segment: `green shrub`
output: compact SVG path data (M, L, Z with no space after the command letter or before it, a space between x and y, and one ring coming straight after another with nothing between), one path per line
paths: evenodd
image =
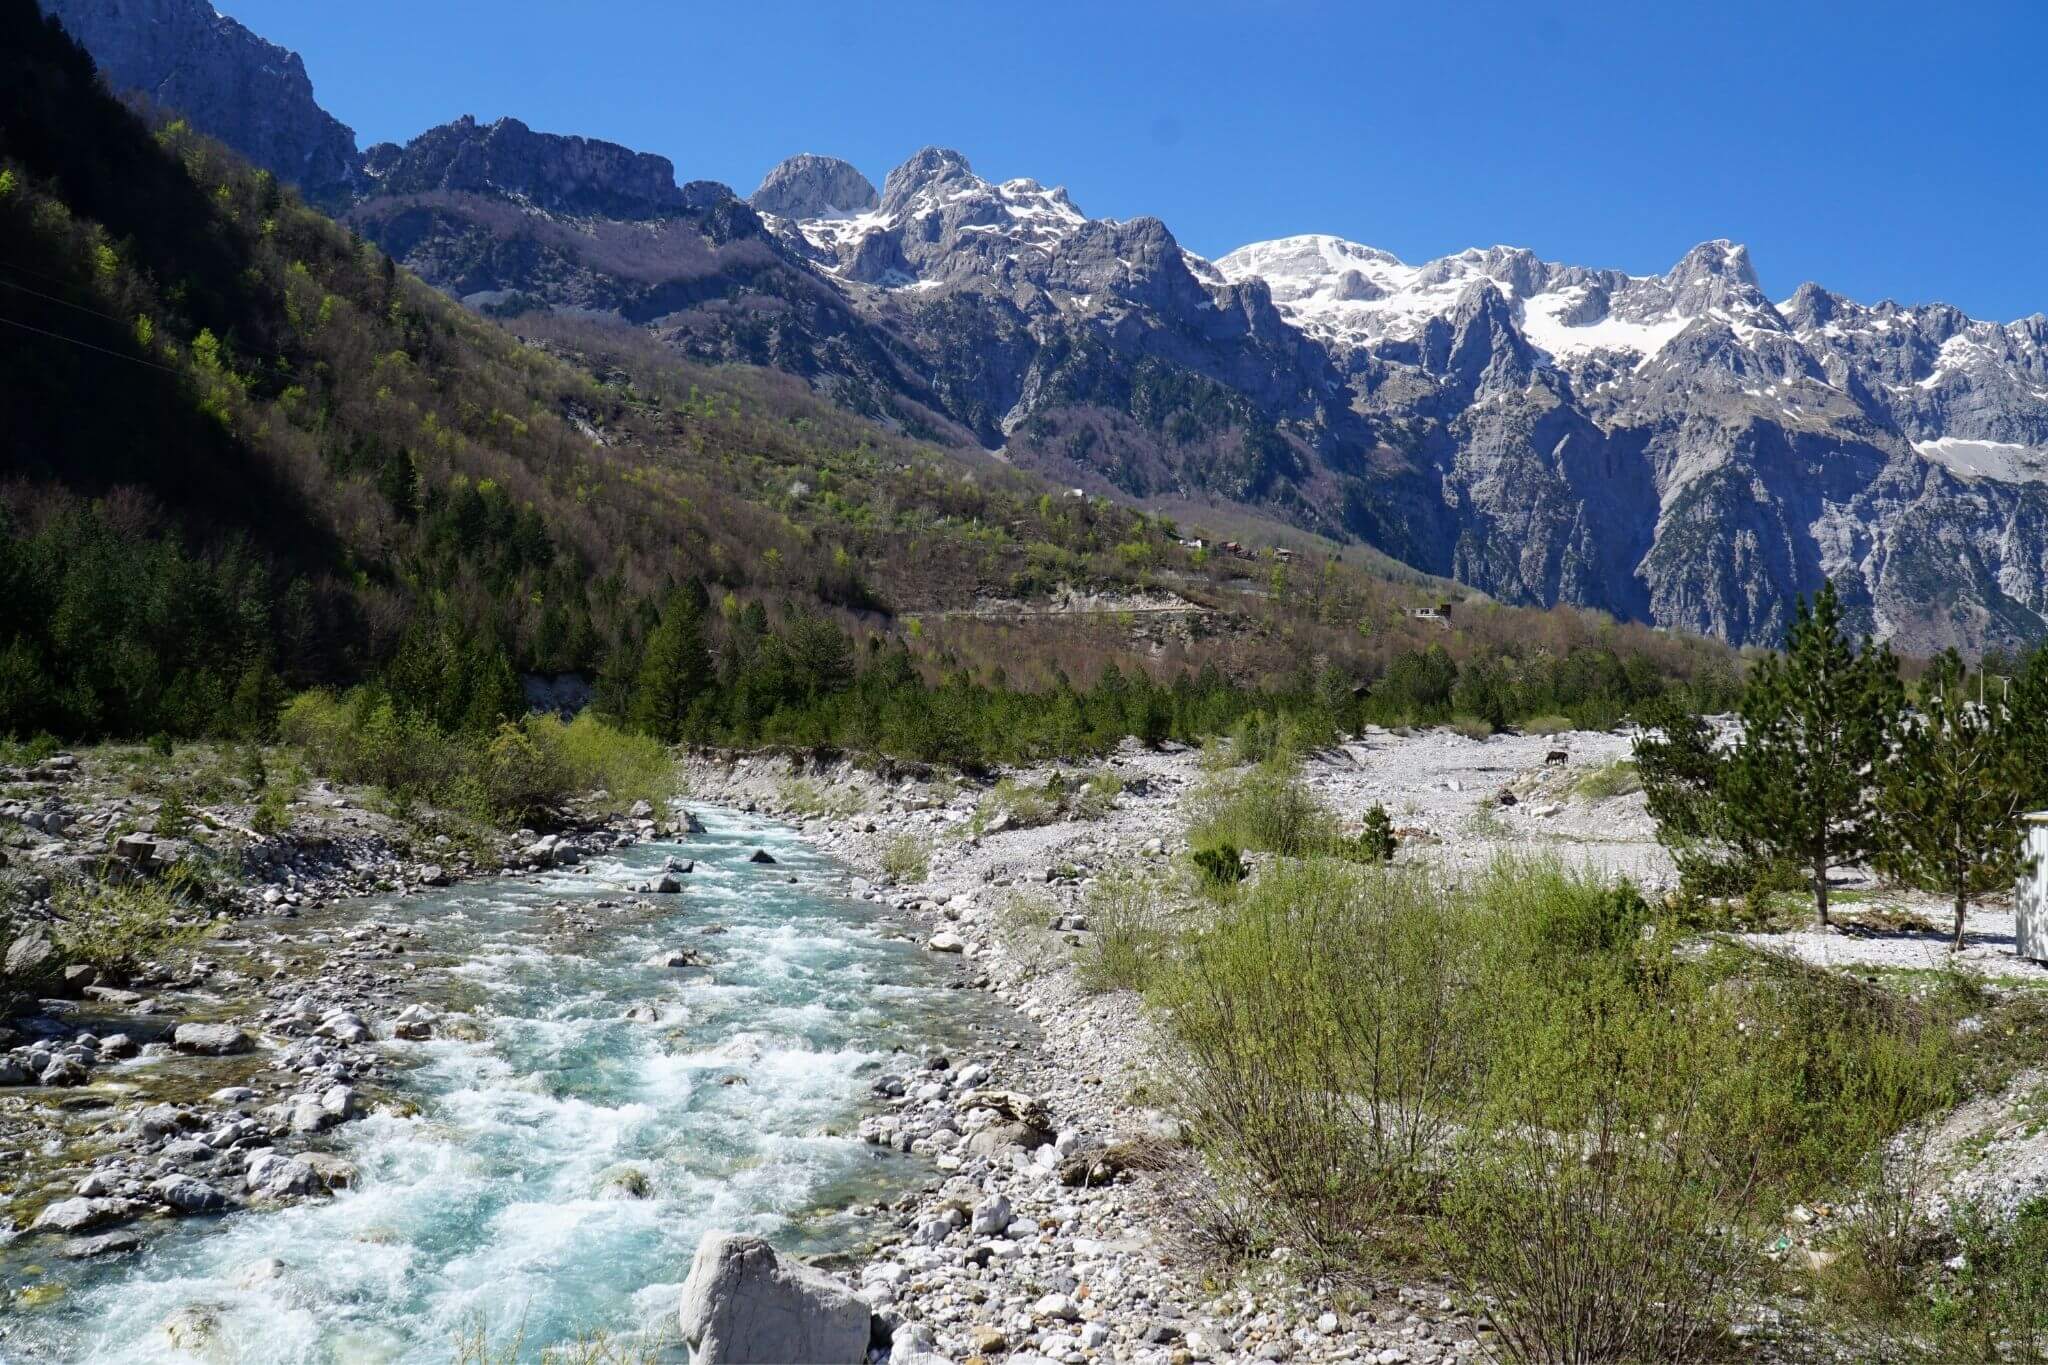
M1488 738L1495 732L1495 727L1491 722L1479 717L1461 714L1452 716L1446 724L1455 732L1468 739L1481 740Z
M186 837L190 834L194 821L193 811L181 786L173 785L165 792L154 821L154 832L161 837L176 839Z
M1143 990L1165 947L1167 939L1161 890L1157 882L1141 874L1117 873L1100 878L1090 889L1085 904L1085 916L1091 936L1077 963L1082 983L1087 990Z
M290 826L289 806L294 794L284 786L273 784L266 787L259 797L251 816L250 826L257 834L268 837L282 832Z
M677 792L677 768L668 750L657 739L608 726L595 713L586 710L565 724L552 714L528 715L521 726L540 743L555 747L580 791L608 791L612 805L621 809L643 799L660 810Z
M31 766L40 763L61 750L62 746L56 737L46 732L40 732L25 740L16 740L0 735L0 765L13 766Z
M1437 1181L1436 1160L1478 1059L1468 1051L1474 1030L1455 1016L1484 1003L1462 986L1455 950L1471 936L1460 924L1466 910L1440 887L1414 873L1319 859L1275 864L1169 957L1158 956L1153 992L1188 1063L1182 1085L1187 1117L1221 1177L1271 1208L1290 1233L1334 1259L1360 1255L1365 1233L1391 1215L1426 1209Z
M1576 728L1569 717L1558 714L1545 714L1532 717L1524 721L1520 728L1527 734L1539 736L1549 736L1569 732Z
M1248 773L1214 779L1196 797L1189 838L1197 847L1228 843L1241 849L1270 852L1286 857L1301 857L1334 850L1343 840L1337 816L1290 770L1264 765Z
M882 869L893 883L908 884L925 881L929 875L929 861L925 843L912 835L904 834L896 837L885 849L882 856Z
M2048 1199L2036 1198L2023 1205L2010 1220L2000 1220L1970 1206L1957 1213L1951 1235L1960 1245L1959 1261L1950 1275L1934 1286L1930 1325L1940 1333L1939 1348L1951 1359L2036 1362L2048 1360Z
M566 724L551 714L536 714L502 725L489 737L443 734L429 721L404 711L379 689L362 687L340 697L317 691L300 694L285 707L278 722L282 739L300 749L311 768L339 781L377 786L394 812L408 813L422 801L439 801L487 822L517 825L540 818L573 796L602 789L617 808L643 799L660 806L675 791L675 768L664 746L650 737L618 731L588 712Z
M1589 770L1581 775L1574 784L1574 791L1580 798L1590 801L1599 801L1643 790L1637 765L1631 760L1618 760Z
M971 824L976 833L984 831L1000 817L1007 816L1010 828L1032 828L1055 822L1063 813L1067 790L1064 778L1056 772L1036 786L1009 778L1002 778L977 807Z
M526 825L551 817L580 786L563 750L556 731L506 723L483 749L481 757L467 764L454 789L461 794L454 803L480 819L512 825Z
M58 918L54 939L67 960L89 964L124 977L169 949L197 941L209 917L205 877L182 863L156 879L140 878L120 883L65 879L52 890Z
M1963 1071L1951 1025L1976 1006L1943 991L1916 998L1740 946L1693 951L1634 887L1541 859L1505 857L1454 887L1437 870L1313 858L1279 861L1177 945L1154 953L1150 987L1181 1049L1186 1112L1230 1198L1269 1211L1273 1234L1337 1263L1413 1258L1423 1244L1494 1321L1505 1355L1525 1359L1663 1359L1703 1352L1735 1302L1757 1291L1754 1244L1792 1204L1839 1190L1891 1134L1956 1099Z
M1194 866L1203 884L1211 889L1222 889L1232 887L1244 881L1249 874L1240 852L1235 846L1226 843L1194 849L1192 856Z
M1073 795L1069 803L1073 817L1082 820L1093 820L1102 818L1115 808L1116 801L1125 788L1122 778L1110 768L1099 768L1094 771Z
M809 778L792 778L784 781L778 786L778 799L785 809L796 815L845 819L861 813L866 809L866 801L858 790L850 786L829 787Z

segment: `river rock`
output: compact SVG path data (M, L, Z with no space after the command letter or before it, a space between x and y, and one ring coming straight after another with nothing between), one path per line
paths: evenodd
M23 1060L13 1056L0 1056L0 1088L29 1086L35 1083L36 1075Z
M865 1360L872 1330L868 1306L840 1281L798 1262L781 1259L762 1238L712 1231L701 1240L682 1292L680 1326L694 1365L741 1365L776 1362L860 1365Z
M88 1237L72 1238L60 1245L56 1254L65 1259L82 1260L129 1253L141 1249L142 1237L133 1231L117 1231Z
M661 894L675 894L681 892L684 885L678 876L670 872L664 872L653 881L650 888L653 892Z
M83 1085L90 1079L87 1069L79 1060L66 1056L58 1056L51 1060L38 1078L41 1085L48 1087L62 1087Z
M254 1040L240 1028L227 1024L188 1023L179 1025L172 1036L173 1045L178 1051L207 1056L223 1056L244 1054L254 1050Z
M940 930L932 935L926 945L932 952L956 954L963 953L966 945L958 935L946 930Z
M750 856L748 861L755 864L772 865L779 861L765 850L756 848Z
M80 1232L118 1220L125 1214L125 1206L116 1199L75 1197L54 1203L44 1208L31 1225L34 1231Z
M971 1135L966 1141L965 1148L968 1155L990 1157L996 1156L1007 1148L1016 1147L1029 1151L1043 1146L1051 1141L1051 1135L1043 1129L1022 1121L1006 1121L992 1124Z
M7 949L4 960L5 975L25 980L42 974L53 966L56 958L56 950L48 938L39 934L24 934L14 939Z
M296 1159L311 1167L324 1188L330 1190L347 1189L356 1185L360 1178L358 1168L350 1161L335 1154L315 1151L302 1153Z
M149 1189L157 1198L180 1213L192 1214L214 1212L224 1209L228 1201L217 1189L203 1181L187 1175L170 1175L153 1182Z
M325 1187L311 1164L303 1158L284 1156L267 1149L250 1158L244 1179L245 1188L251 1193L265 1199L282 1200L305 1197L325 1192Z
M195 1304L182 1307L170 1314L160 1325L172 1349L185 1352L201 1352L217 1336L220 1326L218 1312L212 1305Z
M976 1236L996 1236L1006 1232L1013 1219L1011 1204L1005 1196L999 1194L976 1205L972 1213L971 1230Z

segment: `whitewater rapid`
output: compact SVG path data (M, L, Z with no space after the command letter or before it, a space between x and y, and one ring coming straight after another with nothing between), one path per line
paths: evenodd
M103 1266L44 1261L34 1272L64 1287L52 1303L18 1316L0 1339L0 1361L156 1362L172 1356L164 1322L188 1308L209 1320L202 1359L245 1362L440 1362L479 1328L498 1351L519 1341L521 1359L594 1331L674 1347L673 1309L697 1239L713 1226L754 1231L800 1253L856 1249L868 1227L849 1207L897 1195L927 1175L922 1163L853 1137L873 1076L893 1052L966 1046L984 1026L977 993L946 989L945 967L895 935L882 907L854 896L846 872L784 828L731 813L702 810L707 832L678 844L647 843L539 878L479 881L421 897L365 901L360 917L414 926L459 963L439 987L472 1013L479 1036L386 1045L407 1063L397 1105L336 1131L331 1147L359 1167L361 1180L329 1201L167 1224L140 1254ZM662 898L656 917L622 911L632 889L672 855L696 860L682 895ZM561 947L556 906L568 901L587 917L620 922ZM708 969L646 966L649 955L678 947L709 953ZM0 1248L16 1273L31 1247ZM778 861L749 862L758 847Z

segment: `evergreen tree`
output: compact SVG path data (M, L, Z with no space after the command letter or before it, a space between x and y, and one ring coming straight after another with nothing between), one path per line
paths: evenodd
M713 684L711 662L704 638L702 595L686 588L671 595L657 627L647 640L632 696L631 719L639 729L673 744L684 736L693 705Z
M2029 778L2024 748L2016 742L2014 713L2005 696L1981 685L1973 697L1966 666L1952 648L1937 661L1924 682L1925 694L1916 714L1906 715L1898 726L1891 759L1883 768L1877 799L1890 836L1883 864L1901 879L1939 890L1954 898L1954 948L1962 947L1967 904L1972 897L2010 886L2019 868L2022 840L2017 818L2027 805Z
M1357 840L1360 857L1369 862L1391 862L1397 850L1397 840L1390 818L1383 805L1377 802L1365 813L1361 834Z
M1810 602L1800 598L1784 655L1768 655L1754 666L1741 709L1745 733L1728 765L1722 784L1732 838L1798 864L1809 876L1821 925L1828 925L1828 876L1835 868L1869 863L1885 850L1884 828L1875 805L1876 780L1903 700L1895 659L1866 639L1858 652L1843 634L1841 603L1830 580Z

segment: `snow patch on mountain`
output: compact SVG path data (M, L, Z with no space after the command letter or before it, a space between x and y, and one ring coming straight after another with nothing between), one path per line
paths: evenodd
M1918 453L1965 479L1988 479L2011 483L2048 480L2048 450L2012 443L1944 437L1933 440L1917 441L1912 444Z

